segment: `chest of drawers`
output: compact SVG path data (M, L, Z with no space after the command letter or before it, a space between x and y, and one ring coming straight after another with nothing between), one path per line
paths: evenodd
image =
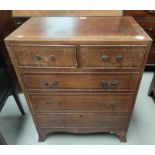
M121 141L126 141L126 135L136 98L140 82L151 44L151 39L135 21L130 17L33 17L25 23L5 39L5 42L27 101L35 124L39 135L39 141L44 141L47 135L52 132L90 133L95 132L109 132L117 135Z

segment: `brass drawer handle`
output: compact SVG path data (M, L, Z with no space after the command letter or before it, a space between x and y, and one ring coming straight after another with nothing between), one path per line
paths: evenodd
M47 105L51 105L52 103L52 101L47 101L46 103Z
M60 83L59 81L55 80L54 82L53 80L52 87L53 88L58 88L58 87Z
M148 13L155 14L155 10L147 10Z
M48 87L49 86L48 81L44 80L42 82L41 80L41 85L44 87Z
M53 55L50 55L50 59L53 63L56 59L57 58Z
M47 82L49 81L44 80L42 81L41 82L42 87L47 87L45 88L50 87L49 83ZM59 85L59 81L55 80L55 82L54 80L51 86L51 89L52 88L57 88Z
M119 83L118 80L113 80L111 84L112 88L113 88L117 87ZM108 88L108 82L106 80L102 80L101 83L101 84L103 87L104 88Z
M40 61L41 59L42 58L38 55L35 55L35 59L36 61Z
M106 80L102 80L101 83L101 84L103 87L104 88L108 88L108 82Z
M111 85L112 85L113 88L117 87L119 83L118 80L113 80Z
M102 61L106 61L110 58L106 55L102 55L101 58Z
M122 55L118 55L117 57L117 61L122 61L123 60L123 56Z

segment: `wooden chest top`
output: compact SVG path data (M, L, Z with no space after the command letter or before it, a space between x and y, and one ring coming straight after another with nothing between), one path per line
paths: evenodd
M151 39L135 21L132 17L126 17L128 16L124 17L33 17L25 23L18 29L11 34L11 35L6 38L6 40L21 41L30 41L28 40L35 41L60 41L64 42L69 41L73 42L84 41L90 42L92 41L117 42L122 41L120 42L133 41L137 42L142 41L140 42L146 41L150 41Z

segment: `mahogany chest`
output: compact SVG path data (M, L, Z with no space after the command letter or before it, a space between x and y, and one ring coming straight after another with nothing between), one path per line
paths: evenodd
M47 135L52 132L90 133L95 132L107 132L117 135L121 141L126 141L126 135L136 98L138 90L151 45L151 39L135 21L132 17L33 17L26 22L6 38L5 41L10 56L24 93L39 135L39 141L44 141Z

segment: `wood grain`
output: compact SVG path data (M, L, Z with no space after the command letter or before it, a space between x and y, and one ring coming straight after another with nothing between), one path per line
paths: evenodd
M122 10L13 10L13 16L16 17L20 16L24 17L31 16L121 16L122 14Z
M80 47L82 48L80 49L81 53L81 59L82 67L85 68L89 68L94 69L92 68L101 69L106 69L104 68L113 69L117 69L121 68L122 69L137 68L141 68L143 58L145 50L145 46L130 46L132 45L126 46L120 46L122 45L116 46L109 46L103 45L101 46L85 45Z
M51 94L47 93L44 93L40 94L29 94L29 97L34 110L36 110L39 112L66 112L70 111L75 112L81 112L85 113L85 111L93 111L110 112L114 113L115 112L129 112L131 104L132 104L133 96L133 94L123 93L112 93L114 94L108 93L99 93L101 94L95 93L80 93L76 94L72 93L73 94L67 93L58 93L60 94L54 93Z
M50 41L57 42L58 45L62 42L66 44L67 43L71 43L73 44L77 42L82 42L87 41L87 43L91 41L94 42L98 41L111 42L119 41L123 42L130 41L138 41L136 42L148 41L151 39L150 38L139 26L134 20L133 18L129 17L83 17L85 18L77 17L32 17L24 24L18 29L11 34L8 38L9 40L18 41L18 43L22 41L29 41L30 39L33 41ZM128 27L128 29L125 28ZM104 27L103 25L104 22Z
M29 73L21 74L25 88L26 89L31 89L54 90L69 89L72 91L76 91L89 90L89 89L93 91L94 90L106 91L110 90L114 91L118 90L125 91L134 91L136 87L136 84L138 80L138 74L134 73L127 73L129 74L121 73L96 73L90 72L92 73ZM56 87L54 84L55 81L58 81L58 85ZM117 81L116 85L112 85L114 81ZM44 81L47 82L47 85L44 85ZM105 85L104 87L104 83L105 81ZM130 83L127 82L130 81Z
M46 46L31 45L27 46L16 46L12 47L14 51L16 59L17 62L20 67L37 67L42 68L40 67L62 68L69 68L71 67L76 68L77 64L76 57L76 46L72 45L62 45L56 46L52 45Z

